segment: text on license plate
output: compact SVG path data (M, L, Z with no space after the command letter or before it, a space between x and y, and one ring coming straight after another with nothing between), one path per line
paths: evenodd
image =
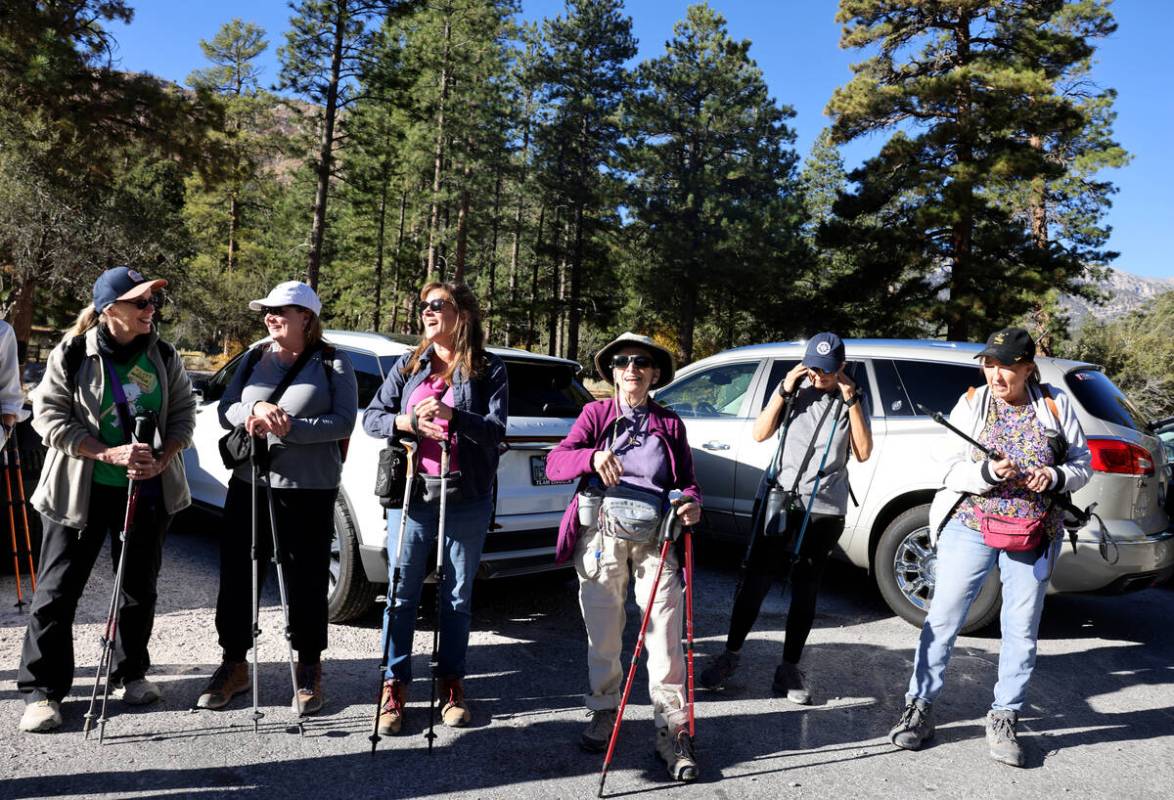
M568 484L573 482L573 480L557 481L551 481L546 474L546 455L534 455L530 456L531 477L532 486L542 486Z

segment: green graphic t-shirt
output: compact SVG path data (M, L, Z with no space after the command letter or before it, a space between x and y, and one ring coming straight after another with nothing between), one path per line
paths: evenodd
M162 391L160 379L145 349L137 356L123 365L110 361L122 384L131 418L140 413L149 410L157 413L161 408ZM130 437L123 432L108 373L102 398L100 420L100 439L105 445L116 446L128 443ZM128 486L127 469L97 461L94 467L93 480L102 485L124 487Z

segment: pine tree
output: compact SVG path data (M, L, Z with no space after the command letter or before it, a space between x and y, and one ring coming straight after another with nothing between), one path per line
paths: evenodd
M1088 294L1084 279L1091 260L1106 259L1112 254L1093 254L1079 242L1034 237L1027 209L1002 202L1009 193L1038 181L1053 185L1069 173L1069 165L1052 157L1038 142L1073 142L1089 121L1074 99L1058 91L1058 82L1091 57L1093 40L1111 31L1111 16L1097 0L946 0L915 4L902 0L841 0L838 20L844 24L841 46L876 50L876 54L854 66L855 78L835 92L828 106L838 143L891 130L879 154L849 176L858 189L835 205L838 218L825 227L821 242L853 253L860 269L840 284L833 303L840 310L853 308L856 326L883 333L944 333L952 339L971 339L1019 317L1049 288Z

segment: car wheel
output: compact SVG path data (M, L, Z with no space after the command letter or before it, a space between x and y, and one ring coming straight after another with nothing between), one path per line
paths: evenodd
M360 557L356 527L344 498L340 495L335 501L334 526L329 567L330 573L328 592L328 614L330 622L337 623L349 621L361 616L369 610L376 600L377 588L367 580Z
M932 599L936 577L936 550L930 546L928 521L929 505L923 504L907 510L895 518L885 529L878 543L874 558L874 572L878 588L885 601L894 612L915 626L922 626ZM967 635L986 627L997 619L1001 606L1001 592L997 566L990 574L973 603L961 632Z

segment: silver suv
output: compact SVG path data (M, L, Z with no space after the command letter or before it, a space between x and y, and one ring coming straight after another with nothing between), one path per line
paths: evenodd
M920 405L948 414L962 393L983 381L974 359L981 344L909 340L847 340L848 364L871 408L874 450L867 463L849 462L850 483L859 506L850 503L839 547L842 557L872 573L883 597L896 614L919 626L933 596L936 555L928 541L928 506L941 481L940 469L924 456L933 438L949 434L916 409ZM1038 360L1042 380L1067 391L1089 442L1094 476L1074 497L1081 508L1093 502L1116 546L1101 557L1096 520L1080 532L1075 553L1066 543L1049 586L1049 592L1120 591L1147 587L1174 574L1174 532L1163 506L1169 482L1162 445L1138 410L1096 365L1041 356ZM656 392L657 401L676 411L685 422L705 500L703 533L745 541L749 534L749 518L756 489L778 441L753 442L750 427L780 379L803 357L803 341L735 348L681 368L673 383ZM993 573L973 605L964 631L973 631L995 620L1001 607L998 575Z

